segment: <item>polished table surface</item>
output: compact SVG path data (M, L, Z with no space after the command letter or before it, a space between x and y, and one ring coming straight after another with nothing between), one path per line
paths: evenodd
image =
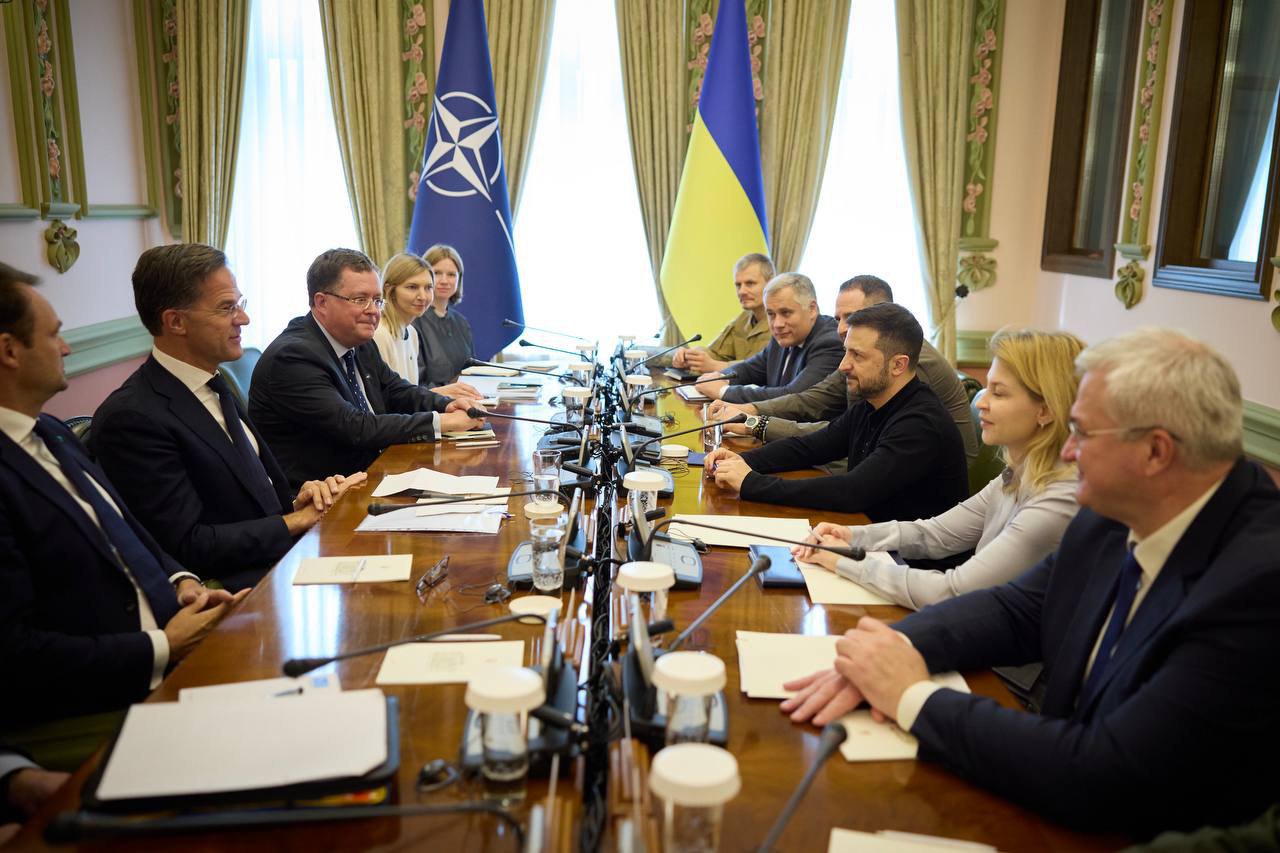
M181 688L278 676L284 659L330 654L502 615L506 607L484 604L479 592L491 582L504 580L508 555L529 531L517 498L497 535L353 532L371 499L371 486L347 493L213 633L171 673L147 701L174 701ZM1071 832L978 788L929 763L910 761L847 763L837 755L825 764L778 845L780 850L825 850L832 826L869 831L891 829L985 842L1007 851L1116 849L1124 839ZM685 647L716 653L728 669L729 750L737 757L743 781L741 793L725 808L721 850L753 849L762 839L816 751L819 730L790 723L773 700L749 700L739 689L735 630L836 634L852 628L863 614L893 621L906 613L902 608L812 605L803 590L765 590L750 582L691 637ZM239 849L415 849L512 850L512 830L487 816L469 816L384 818L266 830L84 843L85 848L214 850L234 845ZM420 766L436 757L455 759L466 713L461 685L382 688L400 699L401 765L390 802L448 805L477 796L478 782L461 783L436 793L417 793L414 783ZM370 469L370 485L388 474L426 466L453 473L498 475L502 483L527 475L540 427L493 420L501 446L467 451L449 444L392 446ZM316 555L364 555L377 553L413 553L415 579L443 555L450 555L449 579L421 602L410 584L292 586L300 560ZM802 517L810 520L865 523L865 517L745 502L706 480L696 468L676 478L674 512ZM748 567L743 550L715 548L705 556L702 589L671 593L668 612L678 628L689 624ZM549 850L576 849L581 803L578 762L566 761L555 789L556 819ZM611 809L619 819L637 811L621 778L644 774L648 752L638 745L630 752L614 747L615 773L610 783ZM16 844L39 846L39 831L54 812L76 807L75 791L94 766L93 759L25 829ZM342 662L321 672L336 672L345 690L373 687L382 654ZM1012 708L1017 704L993 674L965 673L972 689ZM669 431L698 425L698 409L669 393L657 405L677 418ZM581 586L574 598L575 636L567 637L571 653L586 630L591 596ZM490 629L508 639L525 639L527 661L541 627L509 624ZM531 779L522 813L548 796L548 780ZM551 414L545 405L495 408L536 418ZM192 736L236 738L237 731L196 733ZM696 434L679 440L695 447Z

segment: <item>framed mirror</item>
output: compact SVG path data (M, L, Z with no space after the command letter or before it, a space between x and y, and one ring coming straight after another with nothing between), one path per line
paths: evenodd
M1280 4L1270 0L1188 0L1184 17L1153 285L1263 300L1268 298L1269 262L1276 240L1280 152L1276 109L1280 97Z
M1067 0L1053 139L1041 265L1046 270L1106 278L1111 276L1121 206L1140 22L1141 0Z

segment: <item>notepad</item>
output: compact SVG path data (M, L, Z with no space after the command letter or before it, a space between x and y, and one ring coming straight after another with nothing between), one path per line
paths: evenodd
M441 684L466 683L481 673L497 667L520 667L524 660L524 641L488 642L431 642L411 643L394 647L387 651L376 679L377 685Z
M747 548L754 543L776 544L767 539L759 538L761 534L802 542L810 534L811 528L808 519L743 516L679 514L666 531L673 537L687 540L696 538L711 546ZM710 524L720 527L732 528L735 532L728 533L699 527L680 525L681 520Z
M784 699L794 695L794 691L785 690L782 685L788 681L831 668L836 656L835 647L840 635L809 635L773 633L738 630L736 634L739 663L740 688L750 698Z
M364 583L408 581L411 575L413 558L411 554L337 557L315 557L303 559L293 579L293 585Z
M798 566L804 578L810 600L814 604L857 605L890 605L894 603L874 591L835 573L813 564L799 562Z
M260 790L307 782L361 776L383 764L388 758L386 697L379 689L338 692L325 691L289 699L264 698L231 703L191 701L134 705L130 708L95 794L104 801L138 798ZM218 732L235 733L229 736L216 736ZM339 743L340 749L326 748Z
M334 675L312 673L296 678L282 677L180 689L178 696L178 702L240 702L271 698L293 698L318 692L338 692L341 688L338 678Z
M828 853L941 853L948 850L957 853L978 853L997 850L993 846L974 842L910 833L887 831L872 833L833 828L830 836Z
M675 388L676 393L687 401L705 401L711 399L692 385Z

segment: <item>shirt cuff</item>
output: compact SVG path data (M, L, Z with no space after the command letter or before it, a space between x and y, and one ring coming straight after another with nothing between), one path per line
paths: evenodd
M435 442L436 441L440 441L442 437L441 422L441 414L438 412L433 412L432 427Z
M148 690L153 690L162 682L170 657L170 648L166 633L162 630L150 630L146 632L151 641L153 648L153 666Z
M899 700L896 717L897 724L904 731L910 731L928 699L938 690L942 689L942 686L930 680L923 680L913 684L905 690Z
M193 573L185 571L175 573L169 577L170 584L176 588L180 581L186 578L192 579L199 583L203 584L203 582L199 576Z
M20 754L9 752L2 752L0 756L0 784L10 775L20 770L40 767L34 762ZM4 804L0 804L1 810Z

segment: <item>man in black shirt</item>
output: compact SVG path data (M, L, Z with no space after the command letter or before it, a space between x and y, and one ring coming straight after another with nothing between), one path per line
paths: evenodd
M741 455L721 447L706 456L705 465L720 486L738 491L746 500L865 513L875 522L932 517L964 500L968 494L964 445L955 424L935 393L915 376L923 332L911 312L896 303L880 303L851 314L841 367L851 391L862 398L822 430L772 443ZM847 456L849 468L845 474L817 478L785 480L768 474L820 465Z

